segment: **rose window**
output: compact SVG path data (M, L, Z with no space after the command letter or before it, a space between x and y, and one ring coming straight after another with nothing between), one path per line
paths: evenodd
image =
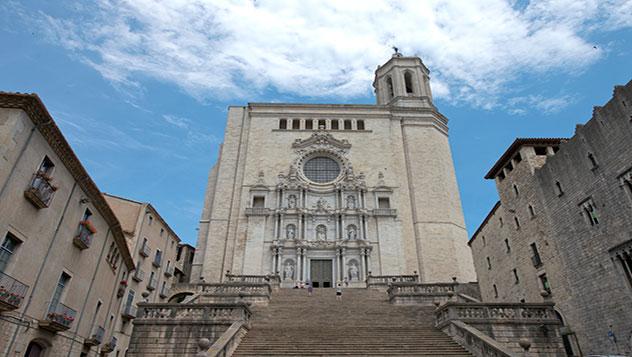
M339 176L341 171L339 163L333 159L328 157L319 157L310 158L303 166L303 173L308 179L316 183L327 183L335 180Z

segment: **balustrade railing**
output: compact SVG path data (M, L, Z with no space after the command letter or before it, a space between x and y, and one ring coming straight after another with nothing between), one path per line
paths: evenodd
M140 282L144 280L145 274L144 270L140 269L136 269L138 270L135 270L134 274L132 277L135 281Z
M374 216L397 216L397 210L395 209L381 208L377 208L379 209L373 209L372 212Z
M24 193L24 196L34 205L39 208L44 208L48 206L57 188L51 184L51 177L43 172L39 171L35 173L30 185Z
M270 209L266 208L256 207L249 207L245 209L245 215L250 216L266 216L270 214L271 213Z
M100 345L103 341L103 339L105 334L105 330L102 326L98 326L94 328L94 331L90 337L84 340L84 345L91 346L95 346Z
M447 332L455 341L465 348L475 356L496 357L513 357L517 355L513 353L504 346L478 330L460 321L452 321Z
M367 275L367 284L370 288L370 286L386 286L390 285L394 283L407 282L419 282L419 275L382 275L378 276L372 275Z
M151 276L147 286L147 289L151 291L155 289L157 285L157 278L155 276Z
M208 356L213 357L226 357L231 356L238 346L241 341L242 337L248 332L244 326L243 322L239 321L233 323L213 344L210 348L208 352Z
M456 292L457 283L436 283L396 282L391 284L388 290L389 296L417 294L422 295L452 295Z
M11 310L17 309L21 304L28 290L28 285L24 284L10 276L4 273L0 272L0 311Z
M240 275L226 273L226 281L231 282L259 283L267 283L273 285L276 283L280 283L280 276L276 275Z
M472 323L483 322L487 323L504 322L511 322L523 324L534 323L542 324L546 323L559 324L552 303L498 303L494 304L484 303L462 303L448 302L438 308L435 312L435 318L436 324L439 328L452 320L458 320L468 323Z
M145 243L144 242L139 250L139 254L145 257L148 257L150 254L150 247Z
M139 303L138 307L140 311L134 324L144 323L144 321L159 320L200 320L220 322L227 322L243 321L247 323L250 321L252 313L246 304L241 303L190 304L164 303Z
M127 319L134 319L137 315L137 307L132 304L127 304L129 305L126 305L123 311L122 316Z
M271 286L267 283L232 283L214 284L205 284L201 285L201 291L203 294L220 295L270 295L272 290Z

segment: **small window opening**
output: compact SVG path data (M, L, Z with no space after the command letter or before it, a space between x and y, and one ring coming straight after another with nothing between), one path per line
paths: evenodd
M629 287L632 288L632 258L629 253L624 251L625 252L622 252L616 256L623 269Z
M38 171L49 176L52 174L55 165L53 163L48 157L49 156L45 156L40 166Z
M589 200L582 204L582 206L585 217L592 227L599 224L598 214L597 216L597 210L592 200Z
M363 122L363 120L359 120L356 122L357 128L357 130L365 130L364 120Z
M292 121L292 129L295 130L299 130L300 128L300 119L295 119L293 120Z
M516 217L514 217L515 224L516 228L516 230L519 230L520 228L520 223L518 218Z
M531 218L534 218L535 216L535 211L532 205L529 205L528 207L529 213Z
M386 81L387 93L388 97L387 99L391 100L394 96L394 94L393 83L391 77L387 77Z
M535 147L534 150L536 155L545 155L547 154L547 150L546 147Z
M488 270L491 270L492 268L490 257L486 257L487 265L488 266Z
M390 199L387 197L379 197L378 200L378 208L383 209L389 209L390 207Z
M412 74L409 72L405 72L404 76L406 91L407 94L413 94L413 87Z
M550 284L548 280L548 278L546 274L543 274L539 276L540 282L543 289L545 291L549 294L551 294L551 289Z
M520 153L517 153L515 157L514 156L514 160L518 163L522 161L522 158Z
M484 246L486 246L486 240L485 236L482 236L483 247Z
M520 279L519 278L517 271L518 270L514 268L513 271L514 278L515 280L515 284L519 284Z
M555 184L555 190L558 197L563 195L564 193L561 185L559 181L556 181Z
M16 249L22 242L16 238L13 234L7 233L0 247L0 273L4 272L10 261Z
M352 124L351 120L345 120L344 123L344 130L351 130L352 128Z
M339 128L339 121L337 120L332 120L331 123L331 129L334 130L338 130Z
M537 247L536 243L532 243L531 242L530 247L532 251L532 258L531 256L532 262L534 267L539 267L542 265L542 261Z
M519 195L519 193L517 185L514 184L513 187L514 192L516 197L520 196Z
M162 227L160 230L160 234L158 234L162 237L164 233L164 229Z
M511 162L510 162L506 165L505 169L506 167L507 171L511 172L513 170L513 166Z
M498 298L499 296L497 287L494 283L493 285L494 295L495 298Z
M283 130L287 129L287 120L285 119L280 119L279 124L279 129Z
M313 128L313 120L311 119L309 119L305 121L305 129L308 130L312 130Z
M503 217L499 217L499 222L501 227L505 226L504 225L504 222L502 218Z
M153 222L153 218L150 214L149 218L148 225L152 225Z
M499 182L500 181L504 180L506 176L505 175L503 171L502 170L498 173L497 177L499 178Z
M597 161L592 153L590 153L588 154L588 158L589 160L591 165L591 169L594 169L598 167Z
M264 208L265 206L265 196L254 196L253 199L253 208Z
M506 251L508 254L511 250L511 246L510 248L509 240L507 239L505 239Z
M326 128L326 120L318 120L318 129L321 130L325 130Z
M92 215L92 212L88 209L86 209L82 218L82 221L87 222L85 221L89 221Z

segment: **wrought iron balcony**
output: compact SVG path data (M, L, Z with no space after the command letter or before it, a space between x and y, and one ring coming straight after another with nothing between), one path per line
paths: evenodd
M129 320L130 319L134 319L137 315L137 307L132 304L127 304L129 305L126 305L122 313L122 317L125 319Z
M62 331L70 329L75 319L76 315L76 311L64 305L64 304L59 303L55 306L51 306L44 320L39 321L39 326L44 329L54 332Z
M396 209L384 208L380 208L376 209L373 209L372 212L374 216L397 216L397 211Z
M147 290L154 291L157 285L157 280L155 276L153 277L151 277L149 281L147 286Z
M35 173L33 178L29 187L25 190L24 195L32 204L38 208L44 208L48 207L50 203L57 188L51 184L51 178L44 172L39 171Z
M144 270L140 269L136 269L138 270L135 270L134 274L132 277L132 279L138 282L140 282L144 280L145 274Z
M166 285L160 289L160 293L159 294L161 298L167 298L169 294L169 288L166 287Z
M78 247L79 249L83 250L89 248L91 244L94 233L96 233L96 230L90 221L81 221L79 225L79 230L73 241L74 245Z
M162 256L157 254L152 262L153 265L158 268L159 267L161 266L162 258Z
M147 244L143 244L140 249L139 252L140 255L144 257L148 257L150 254L150 249L148 245Z
M85 340L84 341L84 345L87 346L95 346L100 345L103 341L105 330L102 326L97 326L94 332L91 336L91 337Z
M19 308L27 292L29 287L10 276L4 273L0 272L0 311L4 311L13 310Z
M105 344L104 345L101 349L101 352L109 353L115 350L117 345L117 338L113 336L112 335L109 342Z
M168 277L169 277L173 276L174 272L174 268L171 264L169 267L168 265L164 271L164 275Z

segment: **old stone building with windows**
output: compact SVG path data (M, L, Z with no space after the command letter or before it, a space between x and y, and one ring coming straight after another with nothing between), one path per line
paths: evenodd
M603 106L594 108L592 117L585 125L577 125L573 138L541 139L516 139L485 177L495 180L500 199L470 241L483 302L555 302L557 312L565 325L563 329L567 353L575 354L631 354L632 331L632 209L632 81L624 86L615 86L612 100Z
M39 98L33 94L0 93L0 356L93 356L113 350L117 344L114 325L127 287L123 283L134 266L121 226L99 190L79 161Z
M132 321L136 318L138 302L164 303L168 301L171 286L176 282L175 272L177 251L180 239L158 212L150 203L137 201L108 194L103 195L120 222L130 252L134 261L134 270L126 279L127 289L116 315L113 332L118 341L118 345L112 353L123 356L128 346L133 326Z
M346 281L350 286L363 287L368 275L418 274L426 282L451 281L454 276L460 281L475 281L471 254L466 244L467 237L448 139L448 121L433 105L429 82L429 71L418 57L404 57L397 53L390 60L376 70L374 84L378 105L249 103L246 107L229 107L225 136L218 161L210 171L191 281L220 282L227 271L236 274L279 274L282 286L291 287L300 282L311 281L315 287L332 287L337 282Z

